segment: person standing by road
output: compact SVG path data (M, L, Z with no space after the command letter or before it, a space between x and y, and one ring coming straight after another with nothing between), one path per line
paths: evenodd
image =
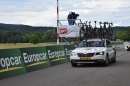
M72 12L69 12L69 13L67 17L68 23L69 25L73 25L73 22L72 18L73 20L73 16Z
M72 13L74 21L73 19L73 25L77 23L75 22L77 18L79 15L80 14L77 14L74 12Z

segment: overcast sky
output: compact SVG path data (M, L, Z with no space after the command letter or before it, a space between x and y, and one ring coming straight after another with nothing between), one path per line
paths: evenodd
M93 25L95 20L98 22L105 22L103 21L113 22L114 24L114 26L130 26L130 0L59 0L59 19L62 20L66 20L69 12L72 11L78 13L80 16L77 18L82 20L82 22L89 21L91 21ZM57 0L0 0L0 23L15 24L22 24L34 26L57 26L57 22L56 24L57 18L57 11L56 13L57 7ZM68 22L66 21L60 23L65 24Z

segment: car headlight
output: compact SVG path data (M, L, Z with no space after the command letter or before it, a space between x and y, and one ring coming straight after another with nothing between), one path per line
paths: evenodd
M96 52L96 55L104 55L104 52Z
M77 56L77 53L73 52L72 51L71 56Z

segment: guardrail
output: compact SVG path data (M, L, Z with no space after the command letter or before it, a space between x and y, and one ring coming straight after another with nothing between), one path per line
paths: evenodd
M125 47L123 43L124 42L112 42L112 43L117 50L120 49L124 49Z

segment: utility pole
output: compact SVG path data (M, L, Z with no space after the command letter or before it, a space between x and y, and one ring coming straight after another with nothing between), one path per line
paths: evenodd
M57 0L57 44L59 44L59 1Z

